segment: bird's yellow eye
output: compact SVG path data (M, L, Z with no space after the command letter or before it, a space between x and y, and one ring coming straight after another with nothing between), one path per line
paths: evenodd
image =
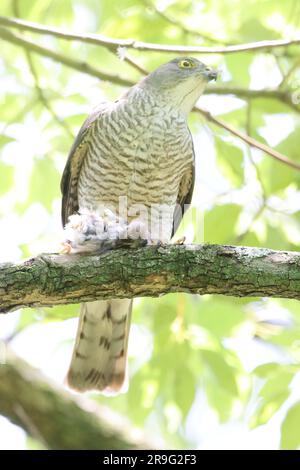
M178 64L180 68L191 68L195 67L195 63L193 61L185 59L182 60L178 63L180 64Z

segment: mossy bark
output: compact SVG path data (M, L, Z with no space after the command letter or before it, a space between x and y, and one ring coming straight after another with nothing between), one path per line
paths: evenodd
M4 313L21 307L48 306L94 300L104 298L129 298L139 296L153 296L173 292L188 292L196 294L221 294L235 296L254 296L277 297L300 299L300 253L279 251L259 248L211 245L167 245L165 246L151 246L135 249L116 249L101 255L73 255L43 254L18 264L8 263L0 264L0 312Z
M29 435L37 440L47 449L72 450L83 449L87 450L96 449L104 450L109 449L143 449L154 448L154 444L140 436L130 426L128 422L107 408L86 399L78 398L52 384L38 371L22 360L8 353L6 364L0 364L0 414L6 417L15 424L21 426ZM5 436L1 436L2 441Z

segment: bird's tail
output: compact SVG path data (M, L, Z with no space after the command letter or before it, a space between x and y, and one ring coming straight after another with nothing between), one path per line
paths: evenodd
M81 392L89 390L99 390L103 392L112 393L118 392L124 383L126 371L128 338L129 333L132 305L132 299L114 299L85 303L81 305L79 322L74 350L69 370L67 376L68 385L72 388Z

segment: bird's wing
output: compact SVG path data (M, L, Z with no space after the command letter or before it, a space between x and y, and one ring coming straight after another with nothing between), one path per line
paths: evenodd
M173 220L173 225L172 238L177 230L183 217L186 210L188 209L187 205L191 203L194 187L195 179L195 155L193 143L191 133L190 136L192 145L193 161L188 172L184 174L180 182L179 189L177 197L177 203L174 211Z
M71 148L61 180L62 204L62 222L64 226L68 222L68 217L78 211L78 203L77 186L81 168L88 149L88 137L95 121L108 109L108 103L102 103L93 111L85 121L82 126Z

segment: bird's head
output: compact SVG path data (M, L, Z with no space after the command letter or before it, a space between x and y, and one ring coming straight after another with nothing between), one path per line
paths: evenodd
M217 79L217 71L207 66L197 59L188 57L180 57L162 65L147 76L143 81L143 86L148 87L154 91L156 95L160 95L172 106L176 107L186 114L188 114L204 90L208 82Z

